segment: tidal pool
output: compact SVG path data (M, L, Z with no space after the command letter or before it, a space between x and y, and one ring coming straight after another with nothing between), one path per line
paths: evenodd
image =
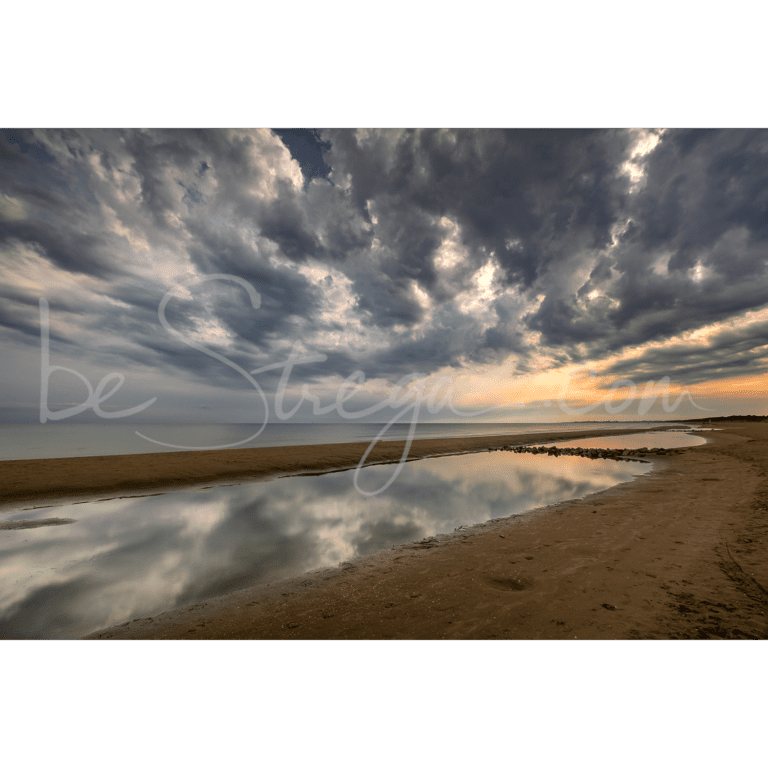
M559 448L573 447L588 448L632 450L646 447L650 449L662 448L666 449L692 447L702 445L708 441L704 438L684 432L672 431L665 431L661 432L648 432L637 434L610 436L577 439L566 441L559 441L551 444Z
M339 564L346 560L488 520L521 513L534 508L597 492L650 470L651 464L492 452L409 461L392 484L379 495L364 496L353 487L353 471L293 477L208 489L0 512L0 522L63 520L67 524L28 526L0 530L0 638L77 638L96 630L244 588ZM357 481L360 488L371 491L382 487L395 471L396 464L363 468Z

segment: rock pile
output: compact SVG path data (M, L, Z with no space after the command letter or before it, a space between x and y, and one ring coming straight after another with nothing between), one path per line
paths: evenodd
M560 448L550 445L525 445L523 446L505 446L499 449L491 449L519 453L543 454L551 456L575 456L593 459L610 459L620 461L642 461L639 457L665 456L681 453L680 449L665 449L661 448L651 449L645 447L637 449L580 448L576 447Z

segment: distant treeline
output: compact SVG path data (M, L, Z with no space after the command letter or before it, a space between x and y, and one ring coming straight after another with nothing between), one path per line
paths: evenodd
M697 419L691 419L685 421L687 422L718 422L741 421L761 422L768 421L768 416L746 415L733 415L725 417L716 417Z

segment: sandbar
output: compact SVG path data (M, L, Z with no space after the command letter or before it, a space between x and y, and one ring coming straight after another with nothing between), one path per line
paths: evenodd
M360 461L371 443L342 443L336 444L170 452L86 457L0 461L0 506L15 502L44 501L49 504L66 499L154 490L169 490L198 485L244 482L301 473L324 472L354 468ZM593 437L612 434L626 434L627 430L606 429L595 431L420 440L413 441L407 454L408 460L454 453L474 452L503 446L545 442L566 438ZM405 441L381 441L376 444L366 460L366 464L399 461L405 447Z

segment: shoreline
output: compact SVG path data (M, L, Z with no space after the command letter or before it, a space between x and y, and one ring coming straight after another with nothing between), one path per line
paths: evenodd
M49 506L106 494L143 491L171 491L203 485L246 482L305 473L321 473L355 468L371 444L362 442L312 445L209 450L45 459L24 459L0 461L0 514L8 505L45 500ZM659 431L658 427L645 430L606 429L589 431L557 432L414 440L409 449L407 460L496 449L509 445L535 444L560 440ZM376 444L366 460L366 465L399 462L407 441L383 441Z
M707 444L654 460L654 469L648 474L593 495L494 520L440 537L407 544L328 569L237 592L89 634L88 639L583 639L768 638L768 565L761 542L768 540L768 426L737 422L707 436Z

